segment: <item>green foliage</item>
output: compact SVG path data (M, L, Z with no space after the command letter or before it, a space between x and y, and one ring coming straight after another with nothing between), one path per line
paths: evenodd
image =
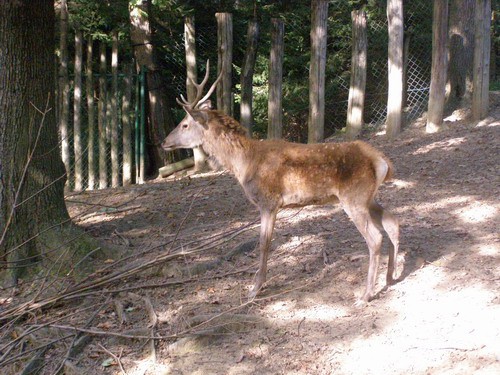
M68 0L69 21L73 28L82 30L86 36L91 36L96 40L111 41L111 31L117 29L128 36L129 27L128 5L126 1L120 0L108 0L104 1L88 0Z

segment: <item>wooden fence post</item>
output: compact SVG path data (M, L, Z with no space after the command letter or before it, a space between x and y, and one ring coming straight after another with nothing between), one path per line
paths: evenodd
M475 35L473 79L472 112L472 116L474 120L479 120L484 118L488 115L489 97L489 78L490 56L490 41L491 11L491 0L476 0L475 21Z
M366 13L362 10L355 10L351 12L352 20L352 48L351 71L349 95L348 100L347 122L346 126L348 139L354 139L360 134L363 124L363 113L364 109L367 67L367 30Z
M197 71L195 35L195 21L194 16L190 17L186 17L184 23L184 29L186 69L186 85L188 101L194 101L196 94L196 88L193 84L193 82L197 82ZM201 147L195 147L193 151L195 167L195 171L201 171L208 168L207 160L207 156Z
M73 126L74 148L74 170L75 180L74 191L81 191L83 187L83 160L81 132L81 105L82 83L82 56L83 52L82 39L83 39L82 32L79 30L75 32L75 54L74 77L74 107Z
M273 18L271 21L271 47L269 69L269 87L268 110L268 139L278 139L282 138L283 119L282 118L282 75L283 65L284 43L284 23L281 19Z
M195 32L195 23L194 16L185 17L184 24L185 52L186 66L186 83L187 97L189 101L193 101L196 95L196 89L192 82L197 82L197 70L196 55Z
M69 134L68 128L69 118L70 94L68 71L68 54L67 41L68 15L67 0L61 0L60 10L60 55L59 78L60 109L61 111L59 119L59 129L61 141L61 147L62 159L65 166L69 183L71 177L70 170L70 157Z
M247 45L243 64L241 74L241 92L240 115L240 123L246 128L249 135L251 135L253 124L253 110L252 106L253 98L253 77L257 51L259 36L259 24L255 19L248 22L247 35Z
M311 55L309 77L309 105L308 128L308 143L316 143L322 141L324 137L325 88L325 77L326 55L328 5L328 0L312 0L311 5L311 29L310 33L311 45Z
M95 116L94 97L93 74L92 66L93 56L93 40L90 35L87 40L86 70L86 92L88 120L87 127L88 125L88 141L87 145L88 161L88 190L94 190L96 182L95 165L95 154L94 150L95 136Z
M118 68L118 31L114 30L112 37L112 58L111 62L112 76L111 101L111 120L110 122L111 132L111 187L117 187L120 185L119 176L119 161L118 126Z
M127 64L123 85L122 110L122 137L123 159L123 186L129 186L132 182L132 166L133 162L132 139L132 129L130 119L130 107L132 87L132 75L133 63Z
M432 56L431 77L427 116L426 133L433 133L438 131L442 125L445 100L446 86L447 60L448 24L448 1L435 1L433 7L433 19L432 30L433 34L432 45Z
M387 5L388 31L389 38L388 47L388 90L387 113L387 125L386 134L389 139L395 138L400 132L402 124L403 81L403 45L404 41L403 14L403 0L388 0Z
M232 72L232 54L233 38L232 13L216 13L216 16L218 28L218 67L217 71L219 75L222 69L224 69L223 77L217 87L217 108L228 115L232 115L232 109L231 90L232 84L231 80Z
M107 96L106 61L106 43L100 40L100 49L99 47L100 59L99 84L98 120L99 153L99 188L103 189L108 187L107 178L107 150L106 152L107 144L106 126Z

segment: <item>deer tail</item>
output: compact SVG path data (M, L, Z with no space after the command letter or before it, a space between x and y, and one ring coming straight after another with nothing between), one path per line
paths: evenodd
M391 162L388 158L383 155L381 155L374 160L374 166L376 177L377 182L377 186L380 186L384 182L388 181L392 179L394 170L393 166Z
M388 158L384 156L383 158L386 163L387 163L388 168L384 180L383 178L383 182L386 182L392 180L394 175L394 168L392 163Z

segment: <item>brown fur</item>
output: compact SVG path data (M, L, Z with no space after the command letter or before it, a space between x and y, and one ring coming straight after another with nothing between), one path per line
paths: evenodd
M396 263L399 241L399 227L397 219L374 200L380 184L392 177L393 167L388 158L370 145L361 141L343 143L301 144L290 143L280 140L267 140L261 141L248 138L245 130L236 120L217 111L202 109L185 108L189 114L167 138L164 143L164 149L181 148L201 144L205 151L233 173L243 188L249 200L259 208L261 214L260 255L260 263L251 296L255 296L262 287L266 279L268 253L277 212L281 208L333 203L340 203L366 241L370 252L370 262L365 292L359 301L364 304L373 297L375 280L379 261L383 229L388 234L393 246L389 253L389 262L387 274L387 284L395 281Z

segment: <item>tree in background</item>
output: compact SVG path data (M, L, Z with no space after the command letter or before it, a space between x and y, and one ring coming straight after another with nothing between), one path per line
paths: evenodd
M54 103L54 34L55 20L53 0L42 0L35 2L27 0L5 0L0 2L0 64L2 71L0 78L0 242L1 268L12 270L11 275L15 284L22 272L35 263L49 246L54 247L65 242L60 228L65 226L69 219L64 200L65 171L58 142Z
M428 108L426 130L429 134L438 131L442 125L445 99L446 72L447 68L447 47L448 3L446 2L435 2L434 5L433 19L432 66Z
M447 78L447 103L451 110L461 106L469 106L472 94L472 75L474 48L474 30L475 0L451 0L449 8L449 58Z

